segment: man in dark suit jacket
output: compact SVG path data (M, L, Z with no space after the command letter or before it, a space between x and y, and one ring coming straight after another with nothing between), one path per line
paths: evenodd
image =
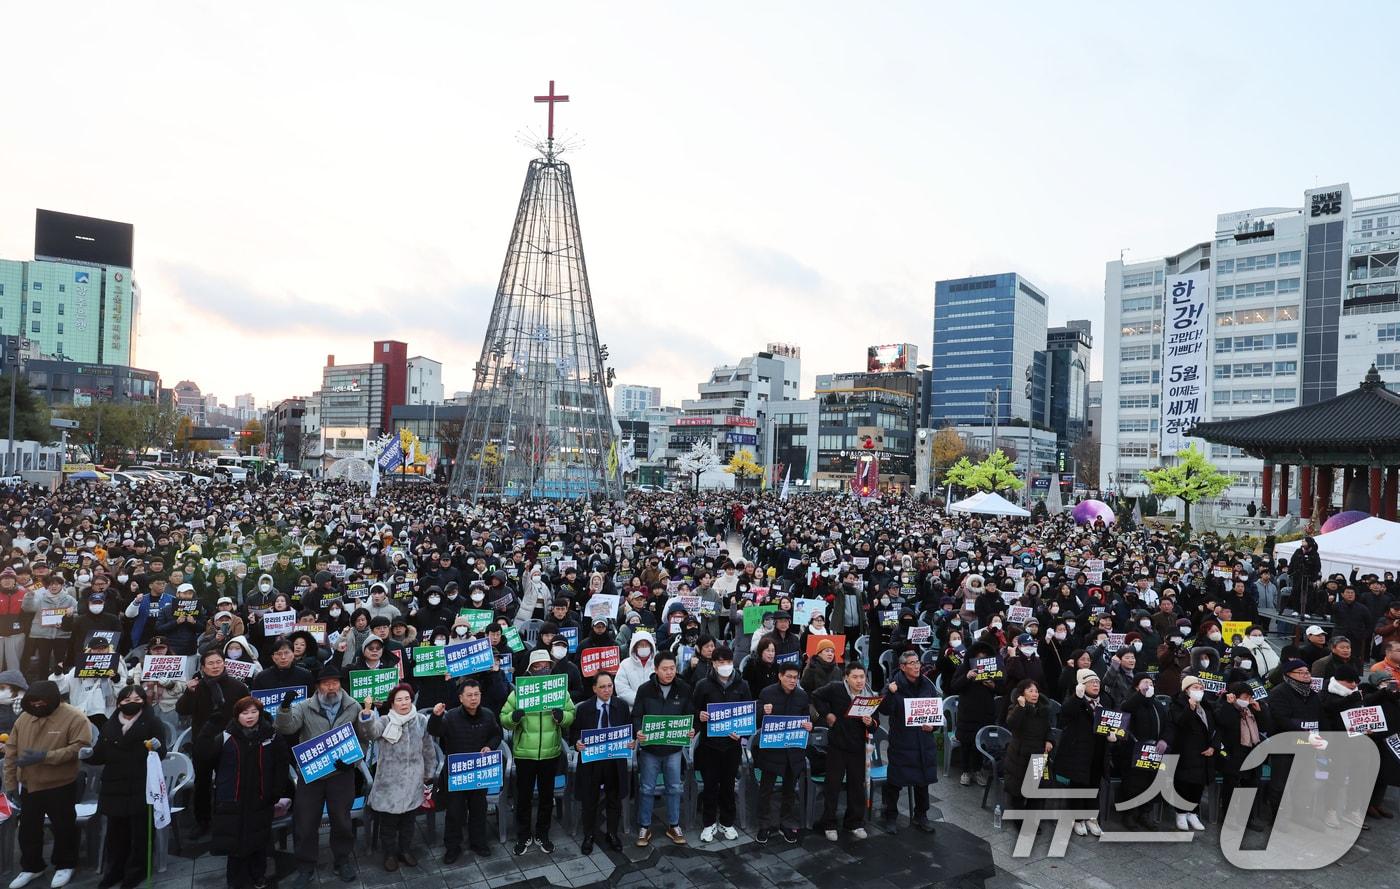
M580 847L584 855L592 854L599 815L600 790L603 795L606 814L605 842L612 850L621 852L622 846L618 831L621 814L621 800L627 796L629 781L629 761L624 759L607 759L578 765L576 776L576 793L581 805L584 835ZM585 749L581 738L584 731L623 726L631 723L631 714L626 702L615 696L613 675L603 672L595 676L592 696L577 704L573 727L573 738L577 751ZM635 740L628 747L635 747Z
M761 771L758 802L760 826L756 839L761 844L766 843L774 828L772 799L775 783L781 778L781 809L778 821L779 832L788 843L796 843L798 839L796 808L796 785L805 763L805 749L788 748L764 749L755 742L752 747L755 767ZM810 716L808 694L798 686L800 669L796 663L782 663L778 669L778 682L763 689L757 699L761 732L763 721L770 716ZM801 725L810 732L813 726L808 717Z

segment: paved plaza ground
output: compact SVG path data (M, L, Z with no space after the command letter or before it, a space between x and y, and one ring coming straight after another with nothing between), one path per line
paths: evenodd
M599 887L674 889L736 887L740 889L911 889L915 887L957 887L961 889L1071 889L1107 889L1132 885L1213 885L1259 877L1228 864L1219 849L1216 825L1189 844L1111 843L1072 836L1064 858L1049 856L1051 826L1043 826L1029 858L1012 858L1018 825L1009 820L1001 830L993 829L991 810L981 808L982 788L944 780L934 787L934 814L939 829L933 838L904 826L893 836L872 824L868 840L843 839L834 845L813 831L804 832L798 844L791 846L777 837L762 847L746 832L736 841L699 845L699 829L687 830L691 846L674 847L659 834L650 849L637 849L628 838L622 854L597 848L589 857L580 855L577 838L556 826L553 856L534 849L519 858L498 845L490 859L478 860L469 853L451 867L443 867L441 840L430 847L420 818L419 867L385 873L381 856L368 848L366 832L357 835L358 883L347 886L332 874L323 839L318 885L344 887L402 887L408 889ZM1369 887L1395 884L1392 851L1400 837L1399 819L1377 822L1339 863L1317 870L1267 873L1269 889L1312 887ZM224 859L207 854L204 845L186 845L157 877L154 889L210 889L224 884ZM295 867L289 849L274 856L281 885L289 885ZM70 884L79 889L96 887L97 876L85 865ZM35 887L47 887L47 875Z

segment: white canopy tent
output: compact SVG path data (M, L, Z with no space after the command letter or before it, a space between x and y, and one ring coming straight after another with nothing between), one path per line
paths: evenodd
M979 493L949 507L950 511L986 515L992 515L1022 517L1029 517L1031 513L1023 508L1006 500L996 493Z
M1364 574L1373 572L1379 574L1387 570L1400 573L1400 524L1372 516L1343 528L1316 536L1323 576L1339 572L1348 576L1354 567ZM1300 540L1277 544L1275 550L1275 559L1290 559L1301 544Z

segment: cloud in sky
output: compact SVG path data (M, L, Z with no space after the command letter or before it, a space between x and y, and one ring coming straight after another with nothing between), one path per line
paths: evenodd
M1344 44L1358 57L1385 57L1400 10L1369 8L1361 31L1348 13L1318 19L1313 5L1290 1L1259 10L1225 5L1165 19L1155 7L1078 8L897 3L859 6L829 2L719 3L697 8L650 3L380 4L315 0L279 7L168 2L88 7L80 27L51 3L6 10L9 68L35 73L34 86L6 97L12 127L0 148L0 257L29 258L35 206L133 222L144 305L135 361L173 382L188 377L226 400L250 390L262 401L313 391L326 354L361 362L374 338L394 338L444 363L447 390L465 388L478 355L529 153L514 134L542 127L544 110L531 101L552 80L572 101L556 111L560 128L582 134L584 146L571 155L599 327L621 382L660 385L668 403L692 396L709 369L779 340L803 347L804 393L816 373L861 368L868 344L913 341L927 358L936 279L1018 270L1050 292L1050 323L1089 317L1101 342L1103 265L1126 247L1140 260L1210 238L1217 212L1296 203L1312 184L1349 180L1359 196L1400 188L1388 154L1355 147L1395 143L1400 124L1387 114L1352 116L1344 126L1286 126L1288 115L1334 106L1353 75L1308 64L1317 45ZM1269 84L1240 74L1265 63ZM61 65L49 39L62 33Z

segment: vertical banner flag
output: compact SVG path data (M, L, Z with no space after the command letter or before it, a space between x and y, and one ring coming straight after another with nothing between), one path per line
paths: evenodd
M1209 271L1167 277L1163 327L1162 386L1160 432L1162 457L1173 456L1183 448L1187 431L1204 416L1207 349L1209 342Z

